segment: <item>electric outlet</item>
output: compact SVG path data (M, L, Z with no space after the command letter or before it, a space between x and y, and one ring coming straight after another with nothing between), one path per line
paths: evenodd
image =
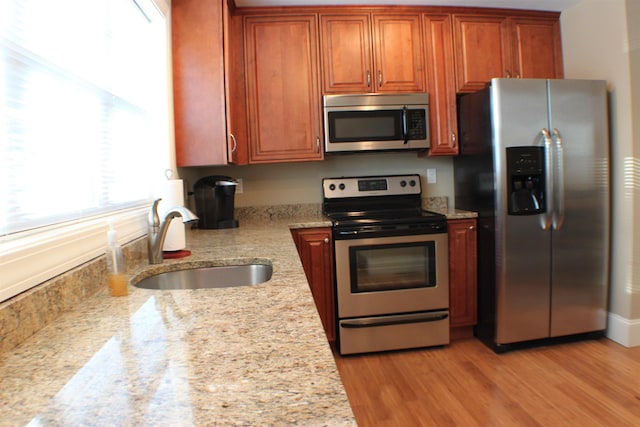
M430 184L434 184L437 182L436 173L436 169L432 168L428 168L427 171L427 183Z
M235 178L237 184L235 193L238 194L242 194L243 192L243 179L241 178Z

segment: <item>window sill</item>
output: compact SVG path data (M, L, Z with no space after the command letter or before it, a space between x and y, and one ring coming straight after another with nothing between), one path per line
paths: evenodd
M106 216L94 218L62 226L50 227L20 238L0 240L0 303L39 284L103 254L107 243L106 233L109 228L108 220L111 220L118 233L119 243L124 244L146 234L148 207L141 207Z

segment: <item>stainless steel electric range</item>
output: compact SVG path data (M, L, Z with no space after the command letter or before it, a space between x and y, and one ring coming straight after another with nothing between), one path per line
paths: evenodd
M351 354L442 345L449 344L449 324L448 245L446 216L422 210L420 175L404 175L327 178L323 179L323 213L332 220L334 245L337 297L338 346L340 354Z

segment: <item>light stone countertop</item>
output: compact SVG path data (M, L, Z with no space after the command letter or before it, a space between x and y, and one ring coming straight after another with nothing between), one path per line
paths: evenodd
M356 424L312 298L289 228L330 225L320 217L241 222L239 228L223 230L192 230L187 233L187 248L193 252L192 256L179 260L166 260L162 268L169 268L176 263L213 261L221 265L270 260L274 268L273 278L264 284L234 288L158 291L130 287L127 297L110 297L105 289L43 329L14 350L0 355L0 425L69 426L73 425L162 426L352 426Z
M452 208L444 208L442 209L431 209L434 211L446 215L447 220L470 219L474 219L478 216L477 212L463 210Z

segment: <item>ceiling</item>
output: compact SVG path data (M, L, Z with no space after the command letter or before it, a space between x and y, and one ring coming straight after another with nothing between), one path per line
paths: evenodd
M581 0L398 0L394 1L392 0L235 0L236 7L288 6L361 5L397 5L448 6L490 7L555 11L562 11L578 3Z

